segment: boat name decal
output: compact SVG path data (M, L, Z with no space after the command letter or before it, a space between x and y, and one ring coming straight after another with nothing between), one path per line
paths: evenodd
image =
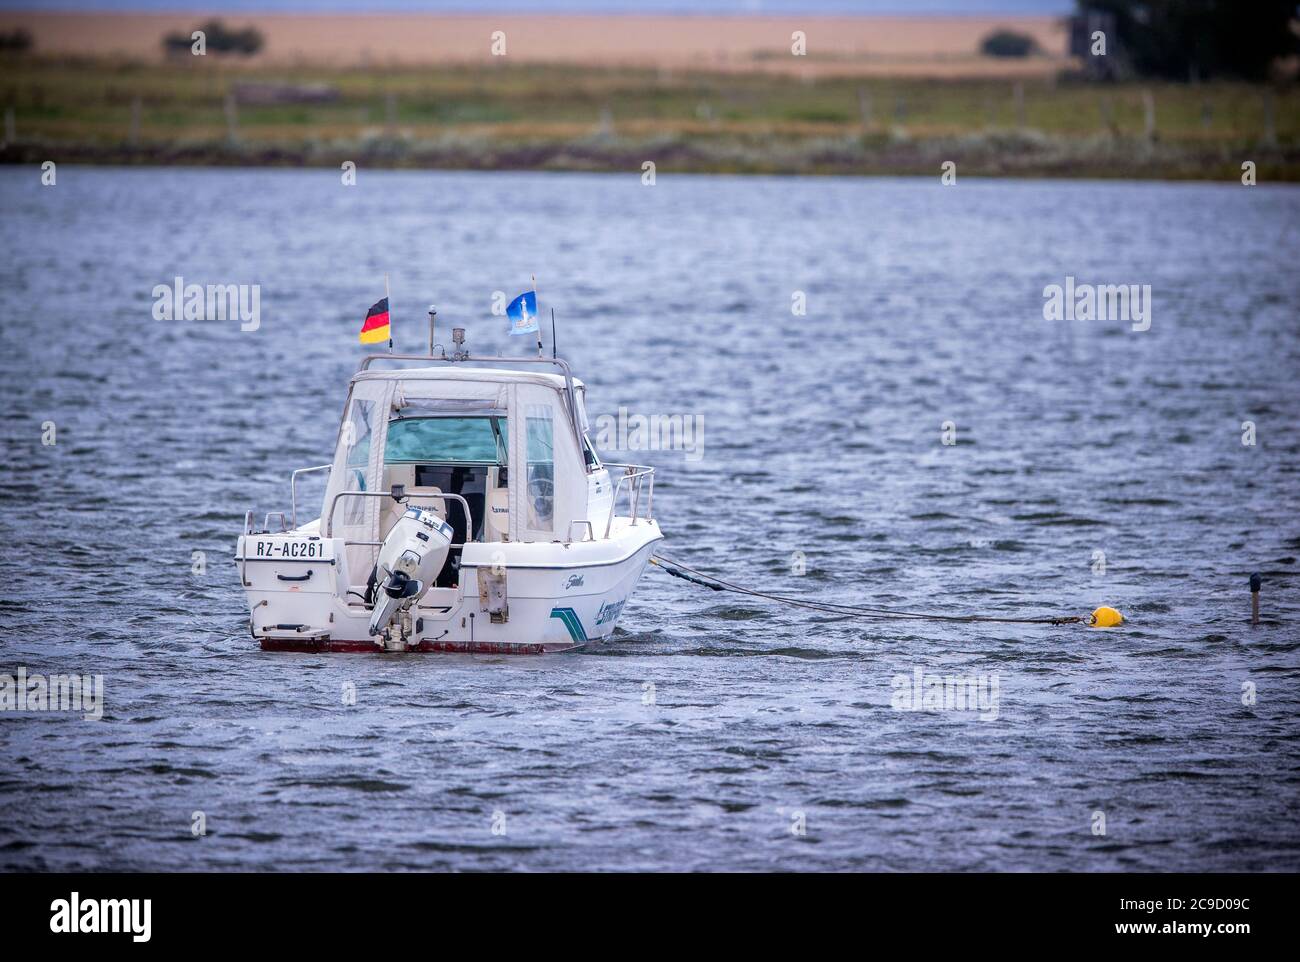
M566 590L570 589L574 587L579 587L584 585L584 576L580 574L574 574L569 576L564 586Z
M626 599L615 603L604 603L600 608L596 622L597 626L616 621L620 613L626 602Z

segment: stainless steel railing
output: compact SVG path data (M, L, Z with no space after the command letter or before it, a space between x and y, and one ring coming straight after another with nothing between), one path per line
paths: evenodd
M330 503L330 508L322 522L322 536L326 538L332 537L333 522L339 500L346 497L369 497L392 498L392 491L342 491L335 494ZM451 499L459 502L464 510L466 519L466 529L472 537L474 529L471 511L465 498L457 494L446 492L441 492L436 495L420 495L432 499Z
M620 493L626 482L628 491L630 515L634 526L641 518L640 506L643 494L645 498L646 510L643 521L653 521L653 491L654 467L606 462L605 467L610 469L619 468L624 469L624 474L618 478L613 493L604 537L609 538L618 503Z
M279 517L281 524L281 531L296 530L298 526L296 513L297 503L297 483L300 476L322 471L329 471L332 467L332 463L297 469L292 472L290 481L291 493L291 509L287 517L284 512L268 512L264 520L262 533L270 533L270 522L273 517ZM244 534L252 534L259 533L255 528L255 514L252 509L245 514Z
M626 487L628 497L629 511L633 526L640 521L653 521L654 467L612 462L604 462L603 466L615 474L616 469L622 469L622 475L617 475L603 538L609 538L621 494ZM294 470L291 475L291 507L287 526L282 512L269 512L263 524L264 531L269 532L271 519L278 516L281 520L281 530L297 530L297 483L300 476L332 469L331 463ZM370 497L391 498L391 491L341 491L332 498L329 511L322 520L321 532L324 537L332 537L333 521L338 502L343 497ZM467 520L467 531L474 532L472 515L467 501L459 495L444 492L435 497L449 498L460 502ZM254 534L255 515L251 509L245 515L244 534ZM594 531L589 531L588 538L594 541ZM348 542L367 545L370 542ZM573 533L570 525L570 539Z
M325 464L312 467L298 469L292 472L291 477L291 511L290 515L292 527L295 529L298 527L296 517L296 505L297 501L296 492L296 486L298 478L303 475L323 471L327 471L332 468L332 464Z
M246 512L245 517L243 535L260 534L283 533L289 531L288 519L283 511L266 512L261 529L256 528L254 510L250 509ZM272 532L271 523L272 518L278 518L280 522L279 532Z

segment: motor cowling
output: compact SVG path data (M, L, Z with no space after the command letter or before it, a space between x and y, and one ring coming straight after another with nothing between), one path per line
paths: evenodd
M433 583L445 563L454 536L452 528L430 510L412 505L396 522L381 547L376 567L376 586L373 611L369 624L369 632L373 637L383 632L406 610L416 603Z

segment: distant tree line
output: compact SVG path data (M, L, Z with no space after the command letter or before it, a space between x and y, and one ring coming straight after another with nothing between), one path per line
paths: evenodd
M210 20L194 29L204 32L206 52L222 55L227 54L235 54L249 56L258 52L264 44L263 36L254 26L241 29L231 29L219 20ZM169 54L187 54L192 52L194 41L191 33L168 33L163 39L164 50Z
M1296 0L1223 0L1077 0L1078 21L1113 24L1114 36L1107 36L1107 55L1121 58L1126 70L1138 75L1185 81L1222 79L1267 80L1277 59L1300 53L1300 38L1292 27L1297 17Z
M986 36L981 43L981 49L984 55L1007 58L1022 58L1038 52L1038 44L1032 36L1005 29L999 29Z
M30 32L22 28L16 28L10 31L0 31L0 52L10 52L21 53L30 50L33 46L33 39Z

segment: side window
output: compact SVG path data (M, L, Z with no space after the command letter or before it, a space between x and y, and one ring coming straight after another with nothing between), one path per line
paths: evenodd
M354 400L348 418L343 427L343 440L346 452L346 470L345 491L365 491L371 441L371 419L376 402L363 400ZM344 524L364 524L366 502L365 498L344 498Z
M553 409L550 405L538 404L528 404L525 410L527 430L526 440L528 528L547 531L553 530L554 497Z

